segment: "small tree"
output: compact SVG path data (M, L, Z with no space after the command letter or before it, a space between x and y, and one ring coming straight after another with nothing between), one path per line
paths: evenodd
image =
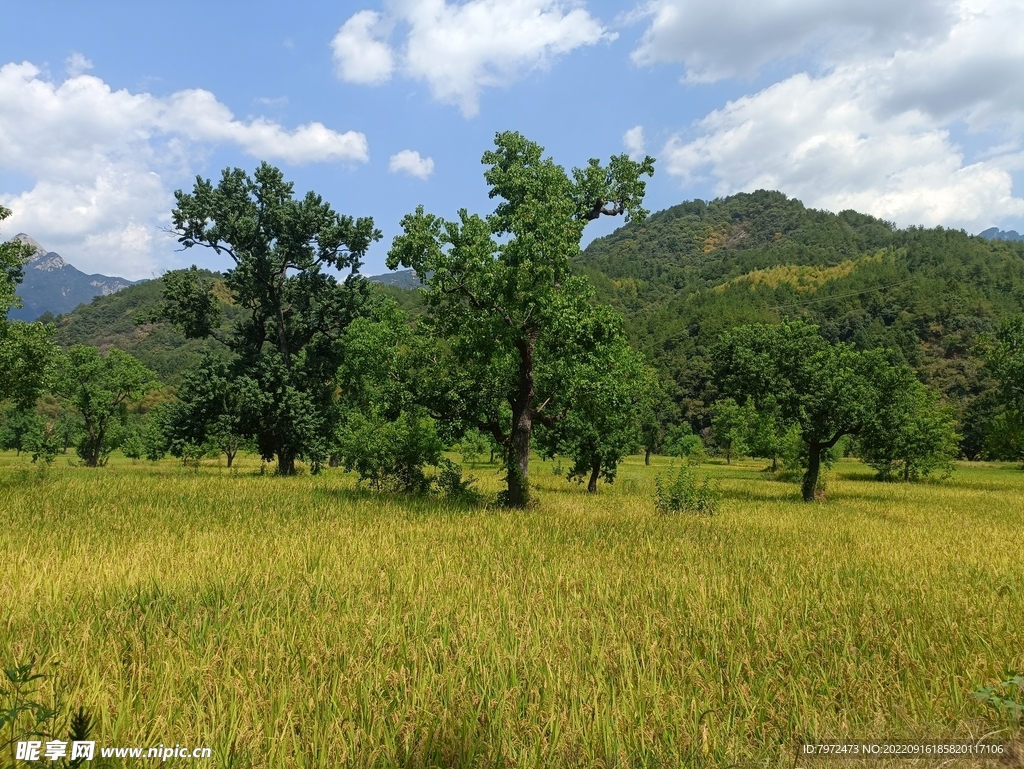
M560 393L546 389L546 382L564 382L564 377L547 377L545 369L553 363L569 364L577 358L575 352L558 362L551 357L560 337L571 334L576 310L589 306L589 290L584 279L573 275L572 268L585 224L601 216L626 214L627 221L643 221L648 213L641 207L645 186L640 176L653 174L653 158L636 163L624 155L613 157L606 167L595 160L570 174L543 155L543 148L516 133L498 133L494 149L483 156L491 197L501 200L487 219L460 211L458 221L444 221L419 209L402 220L402 234L394 239L387 266L413 268L424 283L429 314L423 326L430 337L444 342L428 395L428 407L458 433L473 427L491 433L504 450L507 474L506 503L520 508L529 502L529 462L534 424L552 426L564 415L549 406Z
M667 432L664 443L664 451L668 456L677 457L684 457L698 464L707 458L704 443L700 436L694 433L689 423L683 423L672 428Z
M5 409L0 420L0 450L15 450L19 456L22 451L31 450L31 437L33 433L39 430L43 421L34 409L12 404Z
M782 455L787 428L780 416L778 406L773 396L768 395L763 400L761 409L757 409L753 400L748 398L744 406L747 423L747 433L746 442L752 456L772 460L771 472L776 472L778 468L778 458Z
M156 382L155 375L130 355L115 348L103 357L96 348L76 344L67 351L60 363L56 389L77 411L83 423L83 429L76 450L86 466L96 467L105 463L110 452L117 447L120 430L126 418L128 404L142 397Z
M726 398L716 402L711 409L712 421L712 435L715 441L725 452L727 464L731 464L731 458L733 454L741 455L747 451L747 440L750 430L750 411L738 405L733 398Z
M576 352L576 360L565 355L564 383L551 389L558 394L554 400L555 410L565 416L549 427L542 424L536 438L548 458L558 454L569 457L573 462L567 479L587 480L587 492L596 494L599 478L613 483L619 462L638 447L643 406L648 399L649 373L640 354L631 348L623 335L619 318L607 308L596 307L589 314L581 312L576 324L577 338L566 340L568 349Z
M859 352L844 344L832 345L819 335L817 327L797 320L775 325L748 325L724 333L714 353L715 375L722 393L741 399L751 398L759 409L769 409L768 395L773 398L783 421L797 426L807 449L807 463L802 485L802 498L812 502L816 495L823 452L833 447L843 436L859 433L876 406L878 394L876 384L878 373L888 365L884 353L877 351Z
M880 372L878 406L868 417L857 440L861 458L877 470L881 480L890 480L901 477L905 481L915 481L937 470L949 473L958 450L960 436L956 432L956 420L952 408L940 405L938 393L920 383L908 366L899 366Z
M167 405L158 418L172 455L181 458L187 446L201 446L208 444L225 454L227 465L230 469L238 452L246 442L246 422L252 414L261 412L261 395L255 382L247 377L231 378L228 363L207 351L196 367L184 373L178 391L178 401Z

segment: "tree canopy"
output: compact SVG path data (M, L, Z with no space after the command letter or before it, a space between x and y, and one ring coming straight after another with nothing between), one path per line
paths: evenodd
M641 207L645 186L641 176L653 174L653 158L636 163L625 156L614 157L606 167L596 160L570 174L543 153L543 147L516 133L498 133L494 148L483 155L490 197L499 200L492 214L485 218L460 210L457 221L446 221L419 208L402 219L402 233L395 238L387 260L390 269L401 266L414 269L425 285L428 317L422 326L433 338L444 341L444 375L430 397L430 408L441 418L489 432L506 451L507 503L524 507L529 499L529 457L534 423L552 425L565 415L552 410L560 379L552 373L553 351L582 313L591 312L590 291L585 280L571 274L585 223L603 215L625 215L627 221L642 222L648 212ZM562 363L577 359L574 351Z
M165 314L191 336L217 335L234 353L230 368L231 378L255 381L260 394L247 426L265 460L276 458L279 474L294 474L296 458L305 458L316 471L328 454L328 439L338 419L333 385L343 352L338 341L348 324L361 314L369 291L358 271L369 244L382 237L371 219L339 215L314 191L296 199L293 186L278 169L263 162L251 177L241 169L224 169L218 185L198 177L191 194L178 190L172 218L179 241L186 247L203 246L230 257L235 266L225 274L224 284L234 304L245 310L228 335L217 334L217 305L196 271L184 271L164 282ZM341 280L329 271L349 272Z
M797 320L774 325L747 325L724 333L715 353L715 375L722 392L740 400L751 399L760 408L776 408L786 422L797 425L808 450L808 462L802 485L802 495L806 502L814 499L818 483L822 451L831 448L845 435L858 434L876 406L878 398L876 383L879 371L889 365L881 351L859 352L845 344L831 344L820 335L816 326Z

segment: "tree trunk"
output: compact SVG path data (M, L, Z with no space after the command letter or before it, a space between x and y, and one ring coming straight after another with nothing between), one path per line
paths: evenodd
M645 451L645 465L649 466L652 452L650 448L648 446Z
M600 459L595 456L592 460L592 469L587 488L588 493L595 494L597 491L597 486L600 473Z
M773 456L772 458L773 460L772 467L771 471L774 473L777 472L778 466L777 460L777 456Z
M235 456L236 451L227 450L225 451L227 462L227 468L231 469L233 460Z
M507 504L511 507L524 508L529 500L529 467L530 441L532 430L532 419L529 408L521 408L519 412L513 411L513 421L506 460L507 476Z
M278 453L278 461L277 474L283 476L288 476L295 475L295 456L289 451L281 449Z
M808 468L804 476L802 484L802 497L805 502L812 502L815 498L815 491L817 486L820 470L820 462L822 446L816 443L809 443L809 457Z
M529 463L533 418L533 402L535 397L533 364L534 342L532 338L517 343L520 356L518 381L516 397L512 403L512 423L506 455L507 481L507 503L510 507L525 508L529 501Z

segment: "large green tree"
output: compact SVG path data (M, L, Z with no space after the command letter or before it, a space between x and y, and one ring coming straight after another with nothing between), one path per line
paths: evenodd
M407 215L389 253L388 266L413 268L425 285L429 316L423 326L435 339L444 340L446 354L430 404L440 417L489 432L504 448L507 474L506 503L520 508L529 501L529 461L534 423L554 424L562 415L550 407L557 393L547 389L560 378L549 375L553 352L573 321L575 309L590 302L586 281L571 274L585 224L603 215L625 215L628 221L643 222L648 212L641 207L646 183L640 177L654 173L652 157L636 163L624 155L613 157L606 167L596 160L570 174L543 154L543 148L515 132L498 133L494 149L483 154L490 197L500 200L486 219L461 210L457 221L447 221L418 209Z
M143 395L156 384L155 375L129 354L114 348L104 356L94 347L74 345L59 360L55 388L74 408L80 416L83 426L76 449L85 466L96 467L105 463L110 452L117 446L127 415L128 406Z
M226 169L217 185L198 177L191 194L177 190L173 221L180 242L187 248L200 245L226 255L235 263L224 279L233 302L247 311L225 340L234 354L230 369L231 379L254 381L262 396L256 400L245 424L265 460L276 458L278 474L293 475L297 458L306 459L316 471L327 456L329 437L339 419L334 382L343 354L339 338L352 319L361 315L369 291L358 271L368 246L381 235L369 217L356 219L338 214L313 191L298 199L279 170L263 162L251 177L240 169ZM215 334L218 306L196 271L182 271L167 283L165 313L193 338ZM330 271L349 272L342 280Z
M820 335L817 327L795 319L776 325L759 324L743 326L724 333L714 353L716 381L722 393L740 400L751 399L759 410L776 409L784 423L796 425L807 448L807 465L802 484L802 496L805 501L815 500L823 452L832 447L844 436L859 433L877 405L879 372L889 366L882 351L860 352L845 344L831 344Z

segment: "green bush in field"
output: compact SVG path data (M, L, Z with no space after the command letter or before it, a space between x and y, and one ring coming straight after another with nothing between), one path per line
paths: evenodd
M657 511L664 515L672 515L682 513L692 513L704 515L713 515L718 511L721 495L720 489L712 485L707 477L699 485L692 470L684 466L676 471L656 478L655 506Z
M350 414L337 436L337 447L346 470L357 472L361 481L370 481L378 490L389 488L401 491L420 493L428 491L431 484L424 471L425 465L439 466L443 446L432 420L417 410L401 412L396 420L389 421L376 411L367 415L357 412Z
M1006 715L1012 720L1024 719L1024 673L1013 677L994 686L984 687L972 693L973 697L981 702L994 708L1002 715ZM1010 693L1011 688L1016 688L1016 697L1012 697Z

